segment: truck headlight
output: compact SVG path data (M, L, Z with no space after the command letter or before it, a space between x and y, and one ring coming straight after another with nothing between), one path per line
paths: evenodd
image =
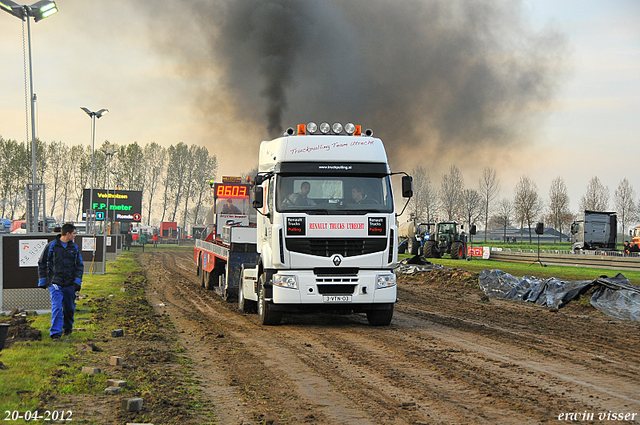
M395 274L386 274L382 275L376 275L376 289L381 289L391 287L396 285L396 278Z
M277 274L273 276L273 284L281 287L294 289L298 289L298 280L296 275L281 275Z

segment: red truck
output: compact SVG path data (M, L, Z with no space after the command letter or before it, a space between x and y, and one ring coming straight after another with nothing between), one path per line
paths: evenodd
M177 239L178 237L178 229L177 222L162 222L160 228L160 236L161 238L170 239Z

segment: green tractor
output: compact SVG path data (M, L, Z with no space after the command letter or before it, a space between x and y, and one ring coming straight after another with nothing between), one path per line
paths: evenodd
M467 235L460 231L464 227L453 221L451 222L440 222L436 223L435 234L431 234L428 240L425 240L423 248L423 256L427 258L439 258L445 254L449 254L452 259L465 259L467 252Z

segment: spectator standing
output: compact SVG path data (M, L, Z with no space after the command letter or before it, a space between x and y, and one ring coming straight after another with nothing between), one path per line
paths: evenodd
M50 336L55 341L60 341L62 334L67 335L72 333L74 320L76 292L80 291L84 269L84 265L77 245L72 242L77 233L76 228L71 222L62 226L61 233L56 239L46 245L38 262L38 287L48 289L51 299L52 310Z
M133 235L132 237L131 231L128 231L125 237L125 246L126 250L130 250L131 245L133 240Z

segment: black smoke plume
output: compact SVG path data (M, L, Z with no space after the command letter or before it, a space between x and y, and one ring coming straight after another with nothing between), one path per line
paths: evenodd
M178 55L186 66L216 68L218 77L216 88L206 91L214 100L208 113L225 120L261 123L271 136L280 135L284 127L311 121L350 121L371 128L385 141L391 159L409 165L456 152L480 155L518 146L530 140L529 133L539 113L545 110L558 84L565 44L563 37L551 29L534 29L528 19L527 9L522 1L376 0L195 0L178 4L166 2L168 10L163 29L173 35L157 39L166 51ZM190 40L195 40L207 50L195 50ZM158 10L160 1L153 1L154 10Z

